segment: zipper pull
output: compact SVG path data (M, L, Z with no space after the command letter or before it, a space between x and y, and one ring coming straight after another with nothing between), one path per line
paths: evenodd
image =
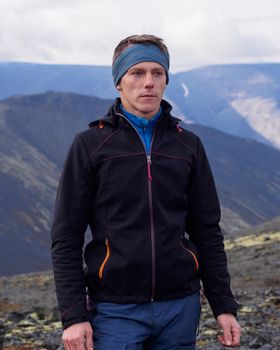
M181 127L177 124L176 123L176 127L179 133L181 133L183 131Z
M151 169L151 165L152 163L150 155L148 155L147 158L148 172L148 180L151 181L152 181Z

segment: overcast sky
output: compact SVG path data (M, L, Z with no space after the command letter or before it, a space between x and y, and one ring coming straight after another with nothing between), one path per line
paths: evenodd
M226 63L280 62L280 0L141 0L137 1L129 0L0 0L0 61L18 61L48 63L110 65L113 50L119 41L125 37L132 34L152 33L163 38L169 48L171 56L171 72L180 71L202 65Z

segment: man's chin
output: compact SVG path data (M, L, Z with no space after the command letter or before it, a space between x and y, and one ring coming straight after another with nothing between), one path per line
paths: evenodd
M143 114L147 114L148 115L152 114L153 115L157 113L160 107L160 104L156 104L155 106L155 104L151 105L152 104L145 104L147 105L142 105L139 109Z

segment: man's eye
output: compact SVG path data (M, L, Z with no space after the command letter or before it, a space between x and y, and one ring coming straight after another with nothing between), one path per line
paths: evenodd
M142 74L142 72L136 71L131 74L137 76L143 75Z

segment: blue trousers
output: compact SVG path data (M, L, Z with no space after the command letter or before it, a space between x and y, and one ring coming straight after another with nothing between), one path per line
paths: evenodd
M97 303L95 311L92 317L92 323L94 334L93 338L94 342L94 350L177 350L195 350L196 337L201 309L199 292L188 296L167 301L136 304Z

